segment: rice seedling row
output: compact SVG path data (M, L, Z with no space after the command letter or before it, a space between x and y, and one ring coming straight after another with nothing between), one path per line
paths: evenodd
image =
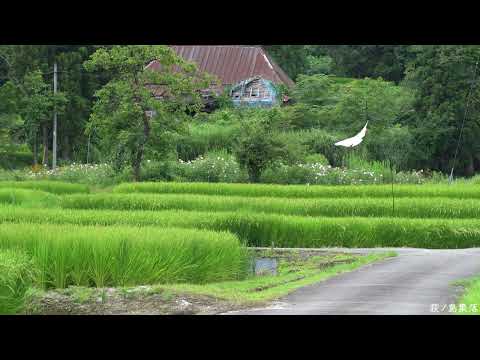
M64 288L71 285L105 287L103 286L136 285L178 282L201 283L237 279L245 275L247 267L246 250L236 236L230 233L191 229L143 227L145 228L118 226L113 227L41 224L33 225L29 223L9 224L3 223L0 227L0 250L14 250L28 255L32 260L37 271L35 278L35 285L44 288Z
M58 209L30 209L11 206L0 206L0 223L17 223L28 222L32 224L108 225L124 225L205 229L217 231L230 231L251 246L305 247L413 247L438 249L480 247L480 220L474 219L416 219L384 217L373 218L353 217L332 218L316 217L308 217L255 213L227 212L159 211L76 210Z
M147 194L111 194L105 193L92 195L71 195L62 197L61 204L62 208L79 209L145 210L170 210L174 209L196 211L234 211L257 212L304 216L352 217L357 216L366 217L393 216L412 218L480 218L480 200L473 199L427 198L401 198L396 200L394 213L392 207L392 200L384 198L342 198L338 199L330 198L307 199L265 198L253 198L234 196L221 196L183 195L169 194L165 195Z
M317 185L313 186L301 185L288 185L248 184L204 183L144 182L142 183L126 183L116 186L112 191L118 193L158 193L195 194L229 196L260 197L312 198L346 198L360 197L371 198L385 197L389 199L392 195L391 185L367 185L331 186ZM468 184L442 185L395 185L395 197L441 197L465 199L475 198L480 200L480 187Z
M89 189L87 185L68 183L53 181L0 181L0 189L5 188L30 189L35 190L39 190L55 194L62 194L85 193L89 193Z
M18 188L0 188L0 204L9 204L28 207L53 207L59 205L59 197L53 194L43 191Z

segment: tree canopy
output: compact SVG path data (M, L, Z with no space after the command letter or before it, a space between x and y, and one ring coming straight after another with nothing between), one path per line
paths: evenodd
M105 70L112 73L112 80L95 93L96 99L87 129L89 135L94 130L102 141L101 146L105 149L110 149L116 164L127 162L132 166L134 179L139 180L141 165L146 150L154 151L162 153L162 147L155 148L150 145L162 143L168 133L176 130L185 119L187 111L195 111L199 109L201 102L199 91L209 85L208 78L198 73L194 64L188 63L166 46L115 46L110 49L98 49L84 65L88 71ZM162 67L158 71L147 68L146 65L153 60L157 60ZM153 94L156 89L163 92L162 101L158 101Z
M354 134L368 118L371 137L367 137L364 148L372 159L379 160L387 158L387 144L405 144L400 162L403 167L449 171L453 165L459 139L460 143L456 165L458 175L471 175L480 170L480 146L477 139L480 134L478 77L474 76L476 63L480 57L480 47L476 45L268 45L264 48L297 84L286 91L292 100L290 105L250 115L232 107L226 95L220 97L221 112L234 114L235 124L216 123L216 112L208 116L200 113L202 106L201 91L213 81L174 53L168 46L148 45L109 46L99 45L0 45L0 151L14 152L20 149L31 149L34 164L40 158L47 167L52 146L52 123L54 107L58 113L58 155L61 162L113 162L120 169L127 165L133 168L133 177L137 178L145 156L154 159L175 158L178 147L176 132L188 133L188 121L206 121L227 129L244 127L253 138L238 137L246 145L250 140L260 144L262 138L253 139L254 134L308 132L302 140L310 151L324 154L334 166L339 164L337 150L329 147L336 138ZM53 65L58 64L58 95L53 97ZM245 125L250 116L260 122L269 119L275 124ZM149 71L145 66L155 58L161 65L158 71ZM283 147L279 144L291 135L270 139L277 142L271 155ZM460 139L462 123L465 127Z

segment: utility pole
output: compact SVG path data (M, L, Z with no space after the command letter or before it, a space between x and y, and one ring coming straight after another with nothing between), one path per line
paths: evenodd
M56 104L54 109L53 128L53 141L52 152L53 150L52 159L52 168L55 172L57 164L57 113ZM54 96L56 95L57 91L57 63L55 60L54 65Z

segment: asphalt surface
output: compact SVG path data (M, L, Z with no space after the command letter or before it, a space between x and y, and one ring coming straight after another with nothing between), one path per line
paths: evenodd
M364 253L395 251L399 256L368 265L358 269L300 289L294 292L267 308L227 313L231 315L321 315L325 314L338 315L356 314L361 315L422 315L449 314L448 305L456 303L456 299L461 293L461 288L452 284L452 282L480 274L480 248L470 249L446 250L406 249L328 249L338 251ZM432 304L438 304L439 312L432 312Z

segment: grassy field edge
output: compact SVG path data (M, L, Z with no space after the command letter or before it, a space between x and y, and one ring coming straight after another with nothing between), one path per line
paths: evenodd
M232 281L202 285L186 284L180 284L162 285L154 286L151 291L170 291L180 293L211 296L238 304L244 305L257 306L279 299L302 287L324 281L334 276L349 272L371 264L392 258L398 255L394 252L384 252L386 253L370 254L359 257L351 263L336 265L321 271L305 271L292 275L258 277L241 281ZM254 291L254 290L265 286L266 290Z

